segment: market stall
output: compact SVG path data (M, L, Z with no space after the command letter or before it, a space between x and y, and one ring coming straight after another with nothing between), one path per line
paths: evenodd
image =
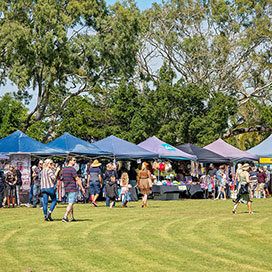
M245 151L243 151L227 143L221 139L219 139L204 147L206 149L216 153L224 157L229 159L231 162L240 161L257 161L259 160L258 156L257 156Z
M18 130L6 137L0 140L0 154L4 154L9 156L10 161L16 168L20 170L22 177L22 187L21 196L23 201L26 200L28 193L29 195L31 178L30 176L31 160L31 156L41 156L48 155L46 156L55 155L59 155L63 154L63 151L57 149L51 148L35 140Z
M157 138L154 136L137 145L150 151L158 154L159 159L157 162L158 168L158 175L156 179L156 184L154 188L152 187L153 194L155 199L162 200L168 200L172 199L173 200L178 199L179 193L182 191L177 187L181 183L177 181L172 182L174 181L170 178L167 182L167 180L162 180L160 173L164 171L164 168L160 168L163 166L163 161L171 160L172 161L188 161L191 165L190 160L197 161L197 156L182 151L174 147L169 144L164 142ZM156 168L155 163L154 166Z
M270 136L259 144L252 148L248 150L247 151L247 152L257 156L260 157L260 163L268 164L272 164L272 133Z
M197 161L201 163L229 163L230 161L229 159L216 153L204 148L199 147L193 144L187 143L188 144L183 144L176 147L177 148L182 151L192 155L194 155L197 157Z
M157 158L158 154L155 152L150 151L146 149L129 142L119 138L112 135L111 136L96 142L93 144L102 150L113 154L115 158L120 159L148 159Z
M53 141L47 144L48 147L57 149L61 150L66 154L82 155L86 155L94 157L105 156L111 156L113 155L109 152L102 150L98 147L95 145L76 137L66 132L64 134Z

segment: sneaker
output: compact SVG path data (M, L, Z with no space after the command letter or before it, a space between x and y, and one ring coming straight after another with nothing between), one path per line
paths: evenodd
M37 208L37 206L32 206L32 208Z
M69 218L62 218L62 222L66 222L65 223L70 221L67 219Z
M49 221L54 221L51 216L51 213L48 213L47 218Z
M44 220L46 221L49 221L48 217L46 215Z
M70 221L72 222L76 222L77 220L74 218L73 217Z
M97 203L94 201L92 201L92 203L94 207L98 207Z
M250 214L254 214L254 212L252 211L250 212L248 213Z
M27 203L26 206L27 207L31 207L31 204Z
M234 210L231 212L234 214L236 214L236 211Z

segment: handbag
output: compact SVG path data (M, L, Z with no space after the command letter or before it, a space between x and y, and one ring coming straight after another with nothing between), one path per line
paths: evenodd
M248 188L248 184L242 184L239 191L239 194L248 194L249 193Z

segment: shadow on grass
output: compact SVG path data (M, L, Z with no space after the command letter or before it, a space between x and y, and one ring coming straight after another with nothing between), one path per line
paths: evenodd
M68 223L72 223L73 224L79 222L85 222L92 221L94 220L90 218L86 218L82 219L83 218L79 219L75 219L77 220L73 222L68 221L70 222L67 222ZM54 219L53 223L54 222L62 222L62 217L61 219ZM62 223L67 223L66 222L64 222ZM50 221L49 222L50 224Z

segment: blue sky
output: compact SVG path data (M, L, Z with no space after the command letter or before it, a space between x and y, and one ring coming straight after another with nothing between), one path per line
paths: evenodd
M152 3L162 3L162 0L135 0L136 4L137 4L138 8L142 10L147 9L152 7ZM104 0L108 3L107 4L111 5L115 3L116 1L117 3L117 0ZM121 2L123 1L118 1L120 2Z

